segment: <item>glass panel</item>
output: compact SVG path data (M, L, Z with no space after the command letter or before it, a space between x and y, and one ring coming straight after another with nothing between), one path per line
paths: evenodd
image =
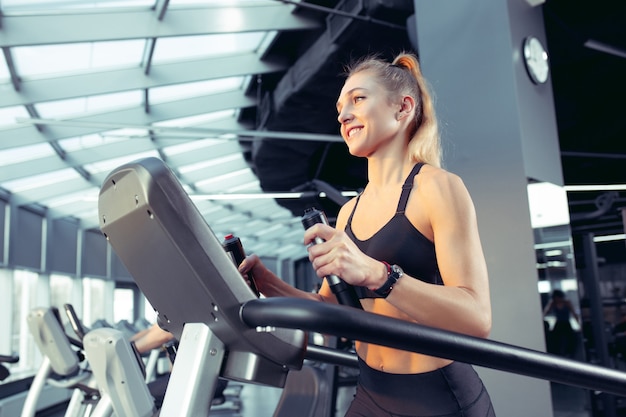
M137 90L125 92L65 100L35 104L35 107L39 114L43 118L52 118L79 115L83 116L86 113L95 113L107 110L135 107L141 105L143 98L142 92Z
M9 269L0 267L0 294L6 294L4 302L0 306L0 316L4 317L4 319L0 321L0 354L7 355L15 353L12 348L12 328L13 322L12 318L13 310L13 306L15 298L14 293L13 271ZM10 368L14 366L10 364L4 364Z
M240 6L253 5L272 4L276 2L273 0L170 0L170 4L169 7L183 6L196 5L219 6Z
M205 169L214 166L231 162L241 162L243 158L241 153L236 153L230 155L208 159L203 161L192 164L178 167L181 174L187 174L197 170ZM233 174L237 174L237 170L231 173ZM233 165L237 166L240 164L235 164Z
M12 192L21 192L40 187L47 186L69 180L80 178L80 176L73 168L67 168L42 174L5 182L1 186Z
M535 248L539 281L538 288L544 313L546 336L546 345L548 352L571 358L584 359L580 301L577 275L574 257L574 251L569 222L569 212L566 190L562 187L548 183L530 183L528 187L529 204L535 243Z
M150 101L154 104L191 97L201 96L226 91L241 89L243 84L244 77L231 77L229 78L224 78L198 82L173 85L173 86L158 87L150 89Z
M85 165L84 168L89 172L94 174L99 173L105 172L107 173L120 166L123 164L136 160L149 157L159 157L157 150L152 151L129 155L122 157L106 160L95 163Z
M89 203L96 204L98 200L99 188L94 186L93 188L82 190L75 192L69 192L50 199L45 199L41 201L41 204L52 209L59 209L65 206L71 206L76 204Z
M50 303L52 307L56 307L59 311L62 319L64 323L68 323L67 315L65 313L64 305L68 303L74 306L73 297L75 281L71 276L56 274L50 274Z
M13 148L0 151L1 159L4 161L8 161L13 164L51 156L56 155L56 153L48 143L38 144Z
M232 110L224 110L222 111L214 112L210 113L182 118L170 119L165 121L154 123L154 126L171 126L175 127L186 126L191 126L209 123L218 120L226 119L230 117L234 117L236 111Z
M264 37L265 32L251 32L250 33L222 34L191 36L164 38L160 38L156 45L153 57L153 63L158 63L186 59L190 59L228 54L256 51Z
M141 64L145 44L145 40L128 40L124 41L96 42L37 46L17 47L11 48L16 69L22 78L46 78L63 74L68 74L103 69L137 67Z
M36 365L37 355L36 345L26 323L26 318L28 314L33 308L38 307L37 302L37 292L38 274L30 271L22 270L14 270L14 294L12 334L12 352L18 352L20 359L18 363L18 369L23 370L34 369Z
M29 118L29 115L24 106L16 106L12 107L0 108L0 128L4 126L14 125L18 123L16 119L21 118ZM0 86L0 92L4 89ZM11 87L7 86L7 88L13 88Z
M4 13L29 12L51 10L68 9L83 9L104 8L135 7L143 6L150 7L155 4L155 0L94 0L90 1L78 0L2 0L2 9Z
M58 141L59 146L67 152L71 152L94 148L100 146L125 140L124 135L140 134L146 136L147 134L145 129L121 129L119 130L109 131L98 134L87 135L83 136L64 139Z
M144 297L144 318L151 323L155 323L157 319L157 315L154 308L150 303L148 299Z
M134 323L134 290L127 288L116 288L114 291L114 322L117 323L125 319L128 323Z
M93 326L94 322L99 321L106 320L106 281L101 279L87 278L83 278L83 304L84 308L83 319L84 324L89 327Z
M163 149L164 154L167 156L172 156L189 152L199 151L203 150L207 148L223 142L223 140L211 139L200 139L177 145L170 146Z

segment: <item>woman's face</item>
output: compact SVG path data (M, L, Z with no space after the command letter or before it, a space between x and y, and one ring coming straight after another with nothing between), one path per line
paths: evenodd
M388 92L382 84L369 71L363 71L350 76L346 81L342 89L337 103L338 119L342 136L348 146L350 153L356 156L367 157L373 154L380 146L385 144L400 134L402 126L397 117L401 107L401 103L394 104L390 101Z

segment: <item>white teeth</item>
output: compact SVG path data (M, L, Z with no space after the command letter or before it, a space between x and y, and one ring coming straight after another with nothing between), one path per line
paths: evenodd
M354 128L349 131L348 136L351 137L355 134L361 131L363 129L361 128Z

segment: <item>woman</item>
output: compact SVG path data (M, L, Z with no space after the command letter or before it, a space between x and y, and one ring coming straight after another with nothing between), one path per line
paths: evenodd
M366 57L347 70L347 78L337 101L338 118L342 135L352 155L368 158L368 182L363 192L340 208L336 229L319 223L305 231L304 244L310 244L317 236L326 242L309 247L309 257L318 277L336 274L355 287L365 310L383 315L479 337L487 337L491 327L491 313L487 271L481 246L473 204L461 178L440 168L440 145L433 105L415 55L401 53L391 64L374 57ZM491 402L482 382L471 366L448 360L361 342L356 342L360 365L360 373L356 395L345 416L494 416ZM310 294L291 287L266 269L255 256L251 256L239 267L242 273L253 272L260 291L267 296L292 296L337 302L325 281L318 294Z
M576 350L576 334L571 324L570 317L574 317L575 321L580 325L580 320L570 300L567 299L564 292L560 289L556 289L552 292L551 299L545 307L543 313L544 317L550 314L554 315L555 321L554 325L548 334L547 347L549 352L568 357L574 357Z

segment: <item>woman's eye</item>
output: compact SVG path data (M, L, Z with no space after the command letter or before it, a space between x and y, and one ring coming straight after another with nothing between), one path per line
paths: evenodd
M363 96L355 96L354 98L354 102L357 102L362 100L366 98Z

